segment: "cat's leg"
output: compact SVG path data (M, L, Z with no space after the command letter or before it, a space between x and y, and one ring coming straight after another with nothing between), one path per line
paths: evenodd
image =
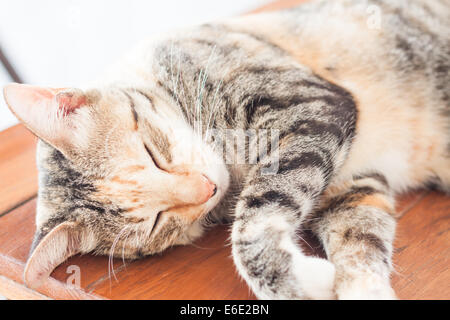
M312 143L305 145L306 138L300 139L293 137L291 143L282 143L285 148L279 152L279 170L274 174L265 175L261 172L271 164L264 160L252 169L241 193L235 209L235 219L232 231L232 248L233 258L240 274L247 282L259 299L334 299L334 281L335 269L332 263L324 259L305 256L296 242L296 232L317 201L327 183L328 177L335 160L331 155L339 155L339 151L332 153L325 150L323 141L316 140L317 145L321 144L320 148Z
M311 221L311 227L318 236L323 244L329 260L336 266L336 279L335 288L338 299L395 299L395 295L390 285L390 274L393 268L391 260L396 223L394 211L394 200L390 192L386 179L381 174L373 173L362 176L357 176L351 181L338 187L329 187L325 194L325 210L321 210Z
M334 266L325 259L314 258L303 255L295 240L295 233L300 224L300 205L284 190L272 190L269 184L263 185L253 185L246 187L236 208L236 216L232 231L232 246L233 258L240 274L244 278L258 298L263 299L334 299Z
M351 95L344 90L315 76L301 68L286 69L286 65L274 68L267 66L267 60L260 68L252 68L258 76L252 80L246 75L246 83L257 84L258 92L254 94L241 113L245 118L245 124L251 128L271 130L271 135L279 131L279 142L265 154L259 154L255 165L251 167L236 205L232 234L233 257L239 272L259 298L300 299L329 299L334 297L333 291L335 270L334 265L327 260L305 256L296 242L296 231L316 206L321 195L346 158L355 133L357 114L356 105ZM266 146L262 136L257 146ZM249 140L249 146L255 146L255 141ZM264 130L258 130L257 135L263 135ZM290 70L286 74L283 70Z

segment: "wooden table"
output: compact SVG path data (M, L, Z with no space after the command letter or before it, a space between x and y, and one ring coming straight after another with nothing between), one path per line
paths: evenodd
M159 255L132 262L117 259L113 261L114 274L109 273L108 257L87 255L73 257L54 271L51 276L37 292L23 286L22 274L35 229L34 223L37 186L37 173L35 165L35 155L36 139L23 126L19 125L0 133L0 294L11 299L255 299L245 283L238 276L233 264L229 242L229 226L216 227L193 245L173 248ZM418 191L402 196L398 204L398 210L402 215L398 226L394 260L396 272L391 279L399 299L450 299L450 231L450 197L435 192ZM81 271L81 287L66 283L71 274L66 272L75 264ZM299 244L310 253L323 255L319 245L310 235L306 235L312 249L303 243ZM266 10L289 6L302 1L296 0L287 0L268 5L260 10Z

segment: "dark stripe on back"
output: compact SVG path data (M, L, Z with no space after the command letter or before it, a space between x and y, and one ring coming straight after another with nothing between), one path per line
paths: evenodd
M260 96L253 96L245 99L249 101L244 108L247 112L246 116L247 124L252 124L254 116L258 109L264 106L269 106L268 110L282 110L287 108L315 102L320 101L327 103L331 100L331 97L324 96L312 97L306 97L295 95L287 97L282 97L264 96L258 95Z
M292 124L285 130L280 133L280 139L281 139L289 134L293 134L309 136L319 136L329 134L335 137L340 145L344 142L344 134L343 130L337 125L333 123L317 120L310 119L304 120L302 119L297 121Z
M353 98L351 94L345 89L330 82L315 74L313 75L315 79L321 81L322 83L308 79L304 79L305 75L301 72L296 68L291 66L287 67L281 66L252 65L248 66L246 65L234 71L237 77L243 74L249 74L265 76L270 75L270 79L277 79L284 80L288 87L305 88L315 88L333 93L337 97L344 98L352 100ZM310 78L311 74L306 76Z

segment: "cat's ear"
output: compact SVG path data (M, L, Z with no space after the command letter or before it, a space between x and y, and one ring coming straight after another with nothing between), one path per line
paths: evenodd
M37 231L30 251L30 255L26 264L24 274L24 281L27 286L31 288L38 288L47 279L55 268L71 256L80 252L81 244L79 228L77 224L73 222L63 222L55 227L47 234L43 237L41 237L41 233Z
M4 97L8 106L18 119L25 124L25 126L41 139L64 152L64 146L70 145L70 141L73 136L73 131L76 126L75 120L72 116L76 110L86 105L88 101L87 97L81 90L64 88L64 89L49 88L13 83L4 87Z

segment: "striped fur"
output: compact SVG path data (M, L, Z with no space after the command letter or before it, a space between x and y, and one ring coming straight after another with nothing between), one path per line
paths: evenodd
M135 258L159 252L172 245L187 244L201 235L204 227L213 223L234 220L231 237L233 258L239 272L259 298L272 299L395 298L389 282L395 225L394 197L396 193L432 183L445 191L450 191L450 7L446 0L338 0L334 1L313 1L294 9L242 17L203 25L160 37L141 44L97 82L84 91L88 103L65 117L64 124L71 124L70 135L43 136L38 122L23 115L21 119L44 140L39 146L40 185L35 246L51 241L56 227L70 221L70 230L77 229L79 251ZM324 245L329 260L305 256L295 244L295 232L304 227L312 228ZM239 147L235 147L233 137L211 135L212 130L242 130L247 137L243 149L266 143L270 148L241 164L236 161ZM202 176L206 176L218 186L207 202L201 202ZM229 164L221 153L219 140L233 146ZM369 24L368 12L375 8L382 18L378 26ZM264 132L278 131L279 144L270 145ZM41 245L38 258L45 262L45 253ZM276 163L277 174L265 174ZM31 255L31 267L37 257Z

